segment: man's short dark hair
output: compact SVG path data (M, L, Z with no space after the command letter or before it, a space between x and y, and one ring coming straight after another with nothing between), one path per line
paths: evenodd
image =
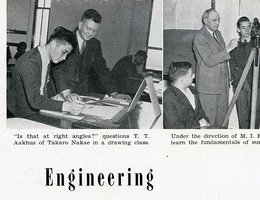
M95 23L101 23L102 19L102 16L101 15L97 10L93 9L89 9L87 10L82 14L81 21L82 22L88 19L92 19Z
M244 16L242 17L240 17L237 22L237 28L240 28L241 23L243 22L247 22L247 21L251 23L248 17Z
M191 70L191 63L187 62L172 62L169 67L168 73L170 81L174 83L177 80L181 77L187 74L189 70L190 68Z
M147 56L146 52L142 50L138 50L136 54L137 55L138 55L144 58L145 60L147 57Z
M54 40L57 40L61 42L62 43L66 42L70 44L73 48L74 50L77 46L77 41L75 36L72 31L69 30L63 27L57 27L53 32L49 38L47 44Z
M17 48L20 50L26 50L27 46L27 44L23 41L19 43L18 42Z

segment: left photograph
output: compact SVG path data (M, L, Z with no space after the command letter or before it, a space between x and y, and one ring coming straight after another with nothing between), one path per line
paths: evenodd
M22 1L14 0L8 0L7 5L7 86L6 108L7 112L7 129L26 129L31 128L38 129L72 129L159 129L163 129L162 114L162 94L163 38L163 17L162 12L163 2L159 0L102 0L98 1L92 0L87 1L81 0L72 1L68 0L26 0Z

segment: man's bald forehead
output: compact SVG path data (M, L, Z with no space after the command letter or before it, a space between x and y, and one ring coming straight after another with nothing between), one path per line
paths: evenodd
M210 12L209 10L208 17L214 15L218 15L219 17L219 13L215 10L211 10Z

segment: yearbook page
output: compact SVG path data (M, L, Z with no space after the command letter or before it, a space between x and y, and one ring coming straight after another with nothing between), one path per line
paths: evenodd
M218 0L214 1L208 0L197 1L185 0L71 0L2 0L0 4L1 35L0 74L1 83L0 112L0 174L1 186L0 199L13 200L43 200L48 199L59 200L84 199L117 200L121 199L164 200L255 200L259 199L260 133L258 126L251 129L239 129L238 111L236 105L229 117L227 127L208 126L208 114L203 115L204 119L201 127L199 122L191 123L191 127L187 127L190 123L176 123L178 127L167 127L176 124L171 121L176 119L177 114L166 107L166 90L175 87L170 78L170 66L172 62L187 62L192 64L188 66L195 70L198 57L193 52L192 42L195 35L202 28L201 17L206 9L213 7L219 12L220 18L218 29L222 34L226 47L232 39L239 38L236 22L240 17L247 16L252 23L254 17L259 18L260 3L256 0ZM83 121L76 118L66 119L61 113L62 109L51 116L52 111L44 113L37 112L25 118L14 115L19 98L29 98L30 84L25 84L37 73L44 73L37 69L31 71L28 77L20 82L23 86L17 91L18 78L15 64L25 58L14 59L19 43L24 41L27 45L25 54L34 49L48 44L48 38L59 25L69 30L68 34L75 34L72 30L90 31L93 35L83 51L88 52L84 58L88 64L98 57L103 57L110 72L106 71L106 77L112 77L113 69L120 64L120 59L124 58L132 61L139 50L145 53L143 75L155 73L155 79L161 82L155 87L164 94L158 95L159 106L155 112L149 96L149 87L144 93L133 110L117 122L98 121L88 118ZM94 9L102 15L102 23L98 22L98 28L82 22L82 14L89 9ZM127 84L118 76L115 83L117 89L123 88L121 95L128 89L128 93L133 98L140 84ZM189 111L193 109L192 104L184 94L177 92L181 100L176 109L181 110L183 104L188 104L190 107L179 113L183 121L190 115ZM83 57L78 46L64 59L56 59L61 65L69 61L74 70L80 67L70 60L76 54ZM84 69L77 78L83 80L78 89L83 89L87 80L94 85L89 88L100 89L95 79L86 78ZM194 85L193 73L181 83ZM106 117L113 107L108 110L104 108L97 112ZM57 55L60 45L52 45L57 51L48 51L50 55ZM216 74L210 75L207 71L206 75L211 76L209 86L216 78ZM227 99L231 102L234 92L230 89ZM24 97L15 95L20 93L24 86ZM96 51L100 53L96 58L91 58ZM94 65L100 69L95 72L101 74L101 66ZM37 76L36 81L40 82L41 76ZM256 113L260 110L256 102ZM217 44L217 42L212 37L212 43ZM111 83L102 79L102 83ZM23 65L24 70L30 65ZM158 116L158 108L162 113ZM68 73L69 78L74 73Z

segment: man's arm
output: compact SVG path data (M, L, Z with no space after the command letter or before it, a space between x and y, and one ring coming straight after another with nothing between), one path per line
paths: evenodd
M101 82L105 88L108 94L110 94L114 92L117 92L117 89L113 79L112 80L112 75L109 69L110 68L107 68L105 59L103 57L100 41L96 40L96 50L94 60L94 64L93 68L96 73L98 76Z
M231 59L229 61L230 70L231 76L231 81L232 83L235 77L236 68L236 64L234 63L236 63L234 54L232 51L230 54Z
M95 57L94 70L98 75L100 80L105 88L108 94L114 98L124 99L130 102L131 101L131 97L129 95L123 94L118 93L117 90L116 86L112 77L111 71L107 68L105 59L103 57L101 46L100 42L97 39L97 48L95 53Z
M232 50L230 54L231 58L229 62L230 64L230 65L231 81L235 88L237 86L238 82L239 81L241 76L243 72L243 69L239 68L237 65L235 52L233 51Z
M42 110L63 111L67 111L71 113L76 115L80 114L84 106L83 102L78 101L72 102L67 102L57 101L50 99L47 97L40 94L40 90L41 82L38 75L41 74L40 69L40 67L35 67L35 65L38 65L37 62L24 62L19 66L21 78L23 82L25 91L25 94L28 100L31 107L38 110Z
M67 60L64 61L56 66L54 66L52 70L51 69L54 78L55 84L58 94L61 94L65 101L67 101L80 100L80 99L79 95L71 93L71 90L68 85L69 85L66 80L66 75L68 67L71 63L72 62L68 62L70 58L68 56ZM75 73L71 72L69 72L73 74ZM74 66L71 67L74 68ZM72 56L74 55L69 55Z
M42 109L57 111L61 111L63 102L57 101L52 100L42 95L40 95L40 90L41 82L39 78L39 74L41 74L40 69L40 67L35 66L39 64L36 62L31 61L29 62L25 62L21 63L18 67L20 72L21 78L23 82L25 93L30 105L32 108L41 110Z
M56 66L53 66L52 72L55 83L56 88L58 93L62 93L61 92L66 90L69 89L67 86L65 78L66 76L65 77L66 71L65 72L66 68L66 64L67 64L65 60L64 62L60 63Z

